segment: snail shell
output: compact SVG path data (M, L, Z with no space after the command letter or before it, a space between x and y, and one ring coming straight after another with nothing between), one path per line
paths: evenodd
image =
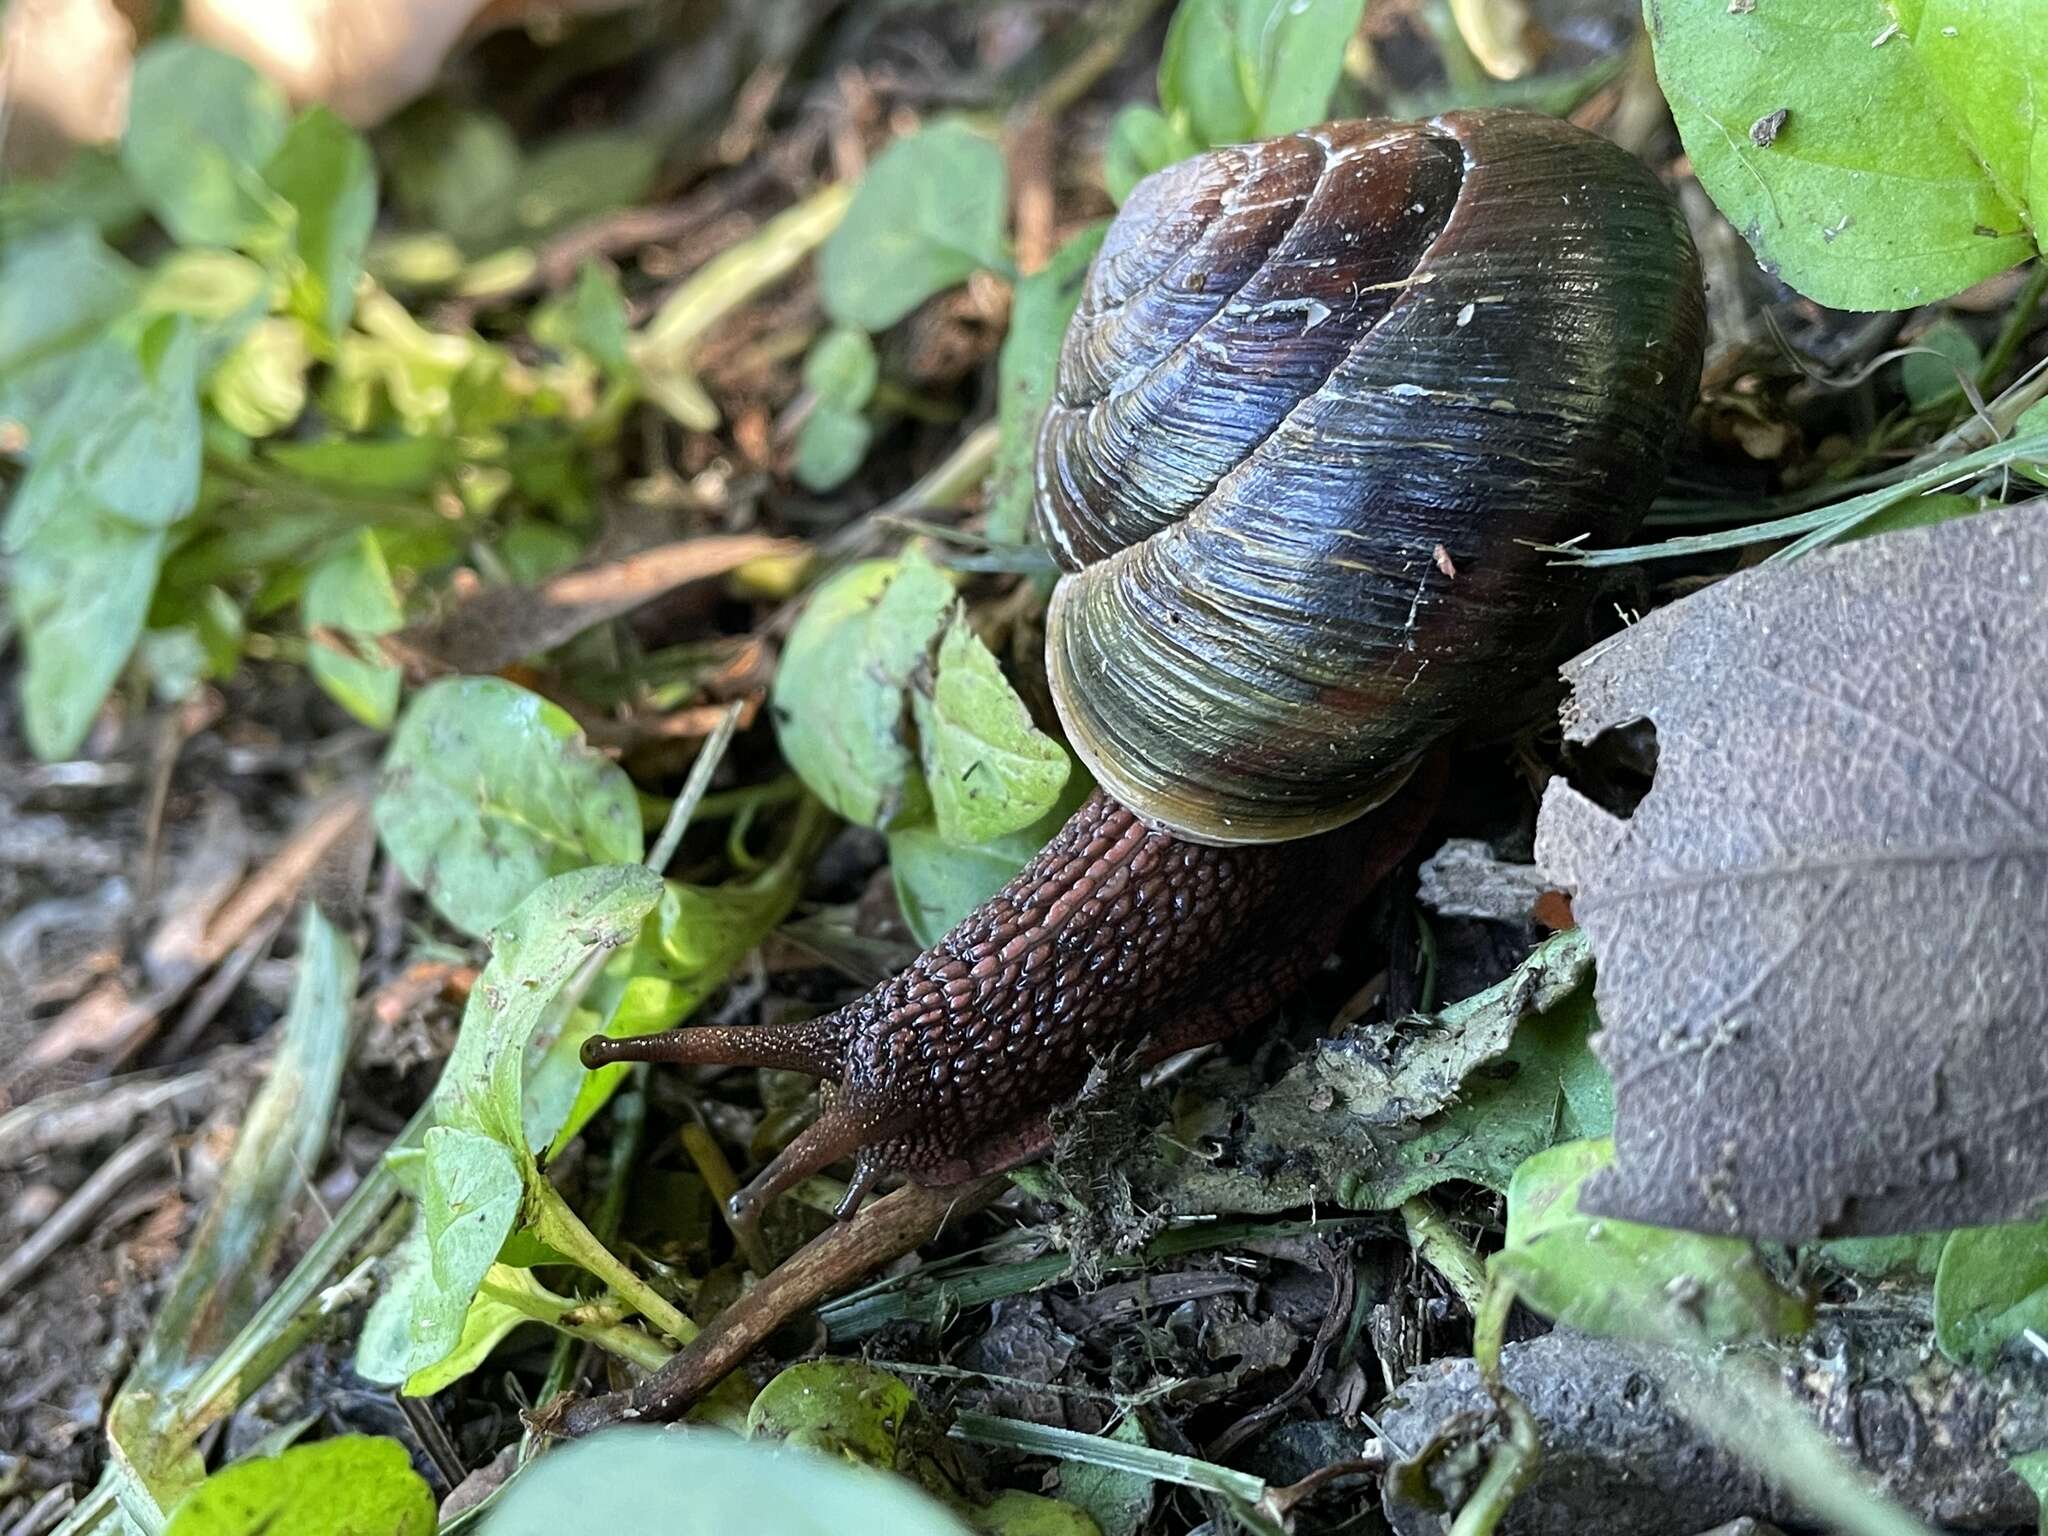
M1048 613L1047 667L1070 743L1109 793L1149 821L1200 842L1282 841L1340 825L1386 797L1428 746L1544 679L1586 598L1585 577L1534 545L1625 539L1653 497L1698 380L1705 324L1698 259L1674 201L1639 161L1608 142L1546 116L1483 110L1419 123L1350 122L1198 156L1142 181L1106 235L1067 335L1036 458L1038 532L1065 571Z

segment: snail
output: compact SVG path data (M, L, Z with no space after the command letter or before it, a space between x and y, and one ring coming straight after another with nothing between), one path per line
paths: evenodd
M1546 682L1588 597L1582 576L1537 546L1626 538L1656 491L1698 382L1705 323L1698 260L1674 201L1638 160L1594 135L1534 114L1475 110L1418 123L1344 122L1260 143L1208 151L1141 182L1107 232L1066 335L1036 455L1036 528L1063 571L1047 610L1047 671L1063 728L1100 787L1026 869L902 973L832 1014L779 1026L699 1027L585 1044L585 1064L642 1061L793 1068L838 1082L827 1108L733 1202L742 1218L800 1179L850 1154L857 1166L842 1215L888 1170L940 1185L1011 1167L1045 1149L1048 1111L1078 1090L1094 1060L1121 1051L1154 1061L1261 1019L1325 957L1347 912L1418 837L1432 809L1430 750Z

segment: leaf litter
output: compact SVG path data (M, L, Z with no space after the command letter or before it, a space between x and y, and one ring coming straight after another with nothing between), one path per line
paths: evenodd
M0 1526L38 1532L46 1485L85 1485L107 1450L96 1417L235 1135L241 1080L275 1058L266 1029L324 952L283 924L321 841L346 865L336 924L362 940L365 1030L343 1071L335 1137L304 1121L269 1237L295 1265L203 1379L209 1401L115 1404L128 1494L195 1468L146 1432L157 1409L228 1416L206 1445L222 1503L260 1486L303 1495L338 1431L370 1429L381 1457L507 1530L562 1521L519 1502L559 1473L584 1524L593 1486L572 1454L522 1465L517 1413L597 1409L607 1389L744 1429L748 1398L796 1438L891 1464L993 1536L1350 1525L1380 1474L1397 1530L1442 1528L1396 1495L1470 1489L1499 1439L1483 1369L1488 1249L1538 1312L1604 1330L1769 1332L1823 1301L1805 1341L1735 1346L1727 1360L1857 1389L1807 1396L1817 1418L1932 1520L2024 1522L2046 1443L2029 1343L2047 1293L2030 1226L1784 1250L1594 1215L1614 1115L1591 961L1608 959L1595 925L1537 942L1572 911L1524 854L1551 740L1468 753L1419 912L1398 891L1354 920L1329 968L1272 1026L1151 1082L1106 1071L1050 1165L960 1192L895 1191L835 1226L831 1180L812 1181L743 1252L720 1228L719 1195L802 1127L815 1100L778 1074L582 1074L573 1050L588 1033L802 1018L847 995L820 955L877 957L942 929L1026 859L1089 785L1067 769L1035 669L1043 560L1026 546L1032 423L1093 233L1132 180L1213 137L1312 121L1336 86L1404 116L1496 89L1407 79L1444 41L1399 8L1374 8L1357 51L1358 0L1186 0L1160 35L1145 1L1118 8L1002 6L968 21L887 7L742 8L686 47L639 15L474 49L429 102L365 140L316 107L294 116L244 65L205 58L222 107L177 155L137 143L124 156L181 248L152 267L119 156L86 156L57 182L0 186L0 212L44 219L0 252L25 307L0 295L0 454L27 454L27 727L45 751L78 737L78 758L8 775L4 803L54 789L120 829L147 792L143 890L80 891L132 869L118 836L90 844L0 936L0 1036L32 1043L59 1086L110 1068L95 1043L125 1038L150 1070L52 1093L40 1077L0 1134L21 1155L0 1234L38 1240L32 1287L0 1321L27 1478L0 1459ZM2023 382L1962 420L1963 400L2026 368L2040 287L2024 274L1909 325L1919 350L1837 409L1777 365L1856 372L1895 335L1790 298L1709 218L1719 357L1677 481L1740 525L1925 447L1877 527L1972 514L2039 468ZM1727 1512L1794 1520L1740 1439L1692 1429L1695 1385L1668 1344L1609 1345L1566 1329L1507 1346L1506 1375L1541 1418L1549 1460L1503 1529L1681 1529ZM610 865L655 905L611 927L579 1007L506 991L485 939L540 888ZM46 448L94 421L74 387L95 357L201 489L109 459L85 489L126 515L155 493L135 538L49 540L40 527L73 465ZM362 907L365 817L269 855L259 835L232 895L191 788L236 781L244 807L367 798L369 751L398 710L377 809L383 875ZM1592 20L1501 95L1571 108L1683 182L1676 141L1608 87L1631 32ZM735 1492L787 1465L693 1435L625 1453L599 1483L652 1475ZM661 882L634 868L700 740L739 703L740 739ZM923 539L868 572L907 602L877 623L874 586L808 636L792 596L905 530ZM491 1124L408 1124L450 1043ZM183 44L151 62L144 125L188 116L167 80ZM1797 101L1769 155L1792 165L1824 126ZM400 1420L347 1365L432 1400ZM1859 1345L1850 1326L1892 1297L1885 1346ZM1583 1452L1633 1416L1662 1438ZM652 108L690 70L690 126ZM1842 248L1898 222L1841 216ZM203 723L157 735L152 697ZM1132 102L1156 53L1160 110ZM774 682L776 740L749 728ZM124 966L123 930L165 941ZM21 839L0 821L0 890ZM813 793L865 825L834 830Z
M1653 613L1565 670L1573 692L1564 723L1573 742L1646 718L1658 731L1656 782L1628 818L1608 812L1559 779L1546 792L1538 827L1538 862L1566 886L1599 963L1596 995L1605 1027L1593 1043L1616 1084L1615 1166L1586 1190L1588 1209L1637 1221L1792 1241L1995 1223L2027 1217L2048 1193L2048 526L2037 503L1881 537L1748 573Z

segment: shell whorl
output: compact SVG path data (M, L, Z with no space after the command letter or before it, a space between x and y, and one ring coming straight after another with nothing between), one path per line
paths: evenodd
M1546 676L1585 596L1584 578L1531 545L1626 538L1661 482L1669 447L1696 389L1705 327L1697 257L1672 199L1643 165L1613 145L1551 118L1473 111L1417 124L1345 122L1256 145L1212 150L1141 182L1108 232L1067 335L1036 459L1038 531L1065 571L1048 615L1048 674L1069 739L1106 789L1145 818L1199 841L1290 839L1341 824L1383 798L1425 748Z

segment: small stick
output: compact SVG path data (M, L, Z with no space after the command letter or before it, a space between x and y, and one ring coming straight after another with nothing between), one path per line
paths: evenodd
M962 1185L931 1189L908 1184L816 1238L718 1316L667 1365L634 1388L542 1410L533 1423L540 1430L575 1438L619 1423L676 1421L788 1320L932 1238L952 1215L973 1212L1006 1187L1002 1176L990 1176Z
M4 1296L44 1262L98 1211L107 1200L164 1151L172 1137L168 1127L157 1127L139 1134L96 1169L35 1233L0 1264L0 1298Z

